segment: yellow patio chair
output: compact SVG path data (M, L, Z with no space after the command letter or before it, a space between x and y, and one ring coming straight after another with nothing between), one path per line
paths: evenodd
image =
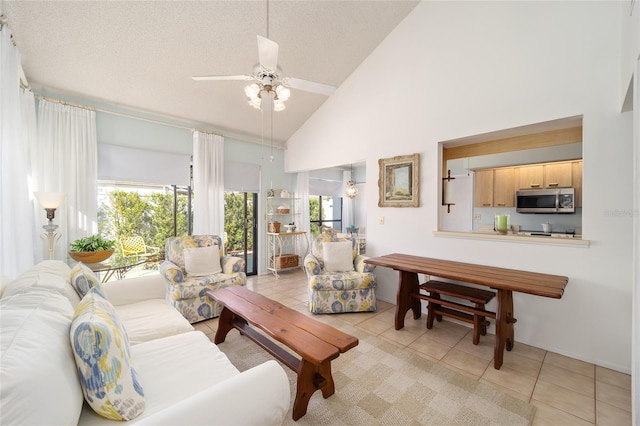
M159 247L147 246L142 236L138 236L134 236L124 237L120 239L120 243L122 251L123 256L139 255L140 256L152 256L158 254L160 250Z

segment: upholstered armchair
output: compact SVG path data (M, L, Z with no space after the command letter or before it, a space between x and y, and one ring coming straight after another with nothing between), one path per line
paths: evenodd
M219 316L222 306L215 302L206 295L206 291L233 286L246 284L245 263L243 258L230 256L222 256L222 241L219 236L211 235L194 235L168 238L165 243L165 260L160 266L160 274L164 277L167 287L166 298L186 319L193 323Z
M310 253L305 256L304 265L308 280L309 302L309 311L314 314L327 313L363 312L376 310L376 277L373 273L375 266L363 263L367 256L357 254L355 238L343 234L329 233L321 233L312 241Z

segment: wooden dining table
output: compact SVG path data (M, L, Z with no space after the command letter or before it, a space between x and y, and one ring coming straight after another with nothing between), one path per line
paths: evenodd
M502 365L504 349L511 350L514 345L514 326L513 291L539 296L560 299L568 282L568 277L535 272L460 262L398 253L368 258L363 262L399 271L399 277L395 318L395 330L404 328L404 320L407 312L412 309L414 320L421 317L421 302L418 273L491 288L497 291L495 319L496 334L494 350L494 368L499 370Z

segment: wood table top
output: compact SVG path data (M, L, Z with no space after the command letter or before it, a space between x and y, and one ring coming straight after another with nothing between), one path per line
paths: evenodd
M568 277L527 271L452 261L397 253L382 256L369 258L363 262L375 265L413 273L420 273L470 283L484 285L496 289L514 291L551 298L561 298L564 292L565 287L568 282Z

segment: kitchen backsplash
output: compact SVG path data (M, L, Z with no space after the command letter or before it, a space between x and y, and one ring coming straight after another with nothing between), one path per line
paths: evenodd
M569 232L573 231L579 235L581 234L582 220L582 208L577 208L575 214L528 214L516 213L516 208L473 208L473 230L480 230L481 225L489 225L493 226L495 214L510 214L510 225L519 225L521 231L529 231L542 232L542 223L550 223L552 228L552 232Z

